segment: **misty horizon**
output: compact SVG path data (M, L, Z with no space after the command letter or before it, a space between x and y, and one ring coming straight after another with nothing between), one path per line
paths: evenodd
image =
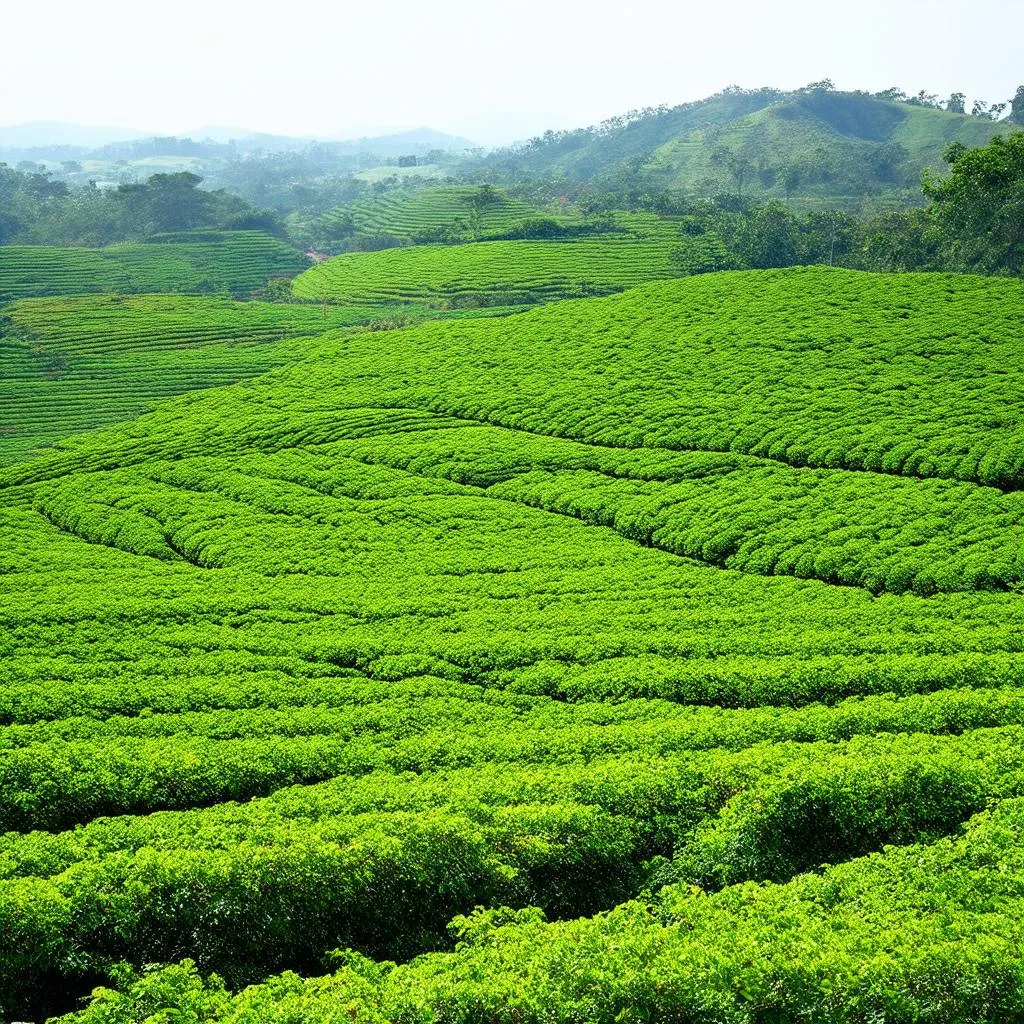
M876 0L843 10L795 0L768 9L752 0L736 0L725 27L716 9L672 6L646 0L633 5L627 22L619 5L525 1L511 18L480 11L463 0L445 0L428 11L403 1L388 11L308 5L302 18L275 24L272 31L223 3L185 2L171 21L116 0L102 19L64 0L42 11L12 10L0 49L0 126L53 122L168 136L195 133L209 126L237 126L250 133L319 138L356 138L426 127L493 146L553 130L587 126L637 108L697 101L726 87L794 89L827 77L841 90L876 92L894 86L999 103L1011 97L1019 76L1016 41L1024 36L1024 9L984 0L967 8L950 0L893 6Z

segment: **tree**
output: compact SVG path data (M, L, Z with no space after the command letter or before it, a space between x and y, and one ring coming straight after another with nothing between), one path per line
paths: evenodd
M500 200L500 194L491 184L484 184L466 197L464 201L468 207L468 217L470 229L474 238L479 237L483 227L483 215L488 207Z
M950 96L946 104L946 110L952 113L965 114L965 109L966 95L962 92L953 92Z
M948 148L945 157L951 168L949 176L939 179L926 172L922 183L923 193L932 200L935 219L948 238L950 258L962 269L993 273L1020 274L1024 268L1024 131L1007 136L995 136L987 146L970 149L955 145Z
M1024 125L1024 85L1019 85L1014 98L1010 101L1011 109L1009 120L1016 124Z
M732 176L736 186L737 196L742 199L743 191L743 184L752 167L751 158L722 146L713 151L710 158L713 165L726 168Z
M984 118L988 118L988 111L987 102L980 100L976 100L972 106L971 115L972 116Z
M916 96L909 97L904 101L910 105L928 108L941 108L936 94L931 94L922 89Z
M945 264L943 253L943 236L929 210L918 209L906 212L887 212L874 217L864 226L859 263L862 269L887 272L900 272L944 269Z
M836 208L810 213L800 219L797 225L799 232L797 239L798 246L797 261L802 264L827 264L831 266L845 263L847 255L855 246L859 224L855 217Z
M796 237L797 223L787 209L777 201L772 201L761 207L748 219L740 239L739 254L752 268L763 269L791 266L796 263L797 248Z
M781 172L781 176L786 202L788 204L792 195L796 192L803 180L805 171L803 165L795 161L785 164Z
M199 190L200 177L189 172L152 175L145 184L134 183L118 186L117 195L123 203L132 233L142 234L191 229L204 223L210 194Z
M896 142L887 142L878 146L868 156L868 161L877 179L883 182L898 182L901 177L901 167L909 157L908 151L900 144Z
M683 238L680 245L670 251L670 257L681 275L693 275L727 270L744 269L744 263L735 253L731 251L718 234L714 232L688 236Z

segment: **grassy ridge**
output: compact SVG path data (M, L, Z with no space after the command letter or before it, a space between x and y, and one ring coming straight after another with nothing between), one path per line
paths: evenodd
M621 187L623 180L638 188L678 188L697 195L742 191L745 196L791 197L804 206L844 204L855 210L865 197L887 206L919 203L919 183L924 167L941 168L944 148L956 140L968 146L984 145L1007 124L859 93L849 93L818 88L792 92L732 89L697 102L639 112L587 129L553 133L488 159L490 168L514 182L525 173ZM742 166L742 182L733 173Z
M791 166L801 171L791 189L802 202L840 198L855 204L862 196L914 198L919 192L920 173L925 167L942 168L942 153L949 143L957 140L968 146L986 145L994 135L1006 129L988 120L865 97L823 94L800 97L753 112L717 129L699 131L670 141L650 152L643 172L667 186L686 187L700 181L717 181L722 189L735 190L736 182L728 168L713 160L717 149L744 156L750 164L742 187L746 196L782 198L786 193L782 170Z
M338 973L306 983L288 975L234 999L183 968L155 974L122 997L102 997L83 1019L141 1020L170 1007L208 1019L481 1019L640 1020L671 1011L729 1023L770 1016L862 1020L884 1015L950 1021L1016 1013L1022 722L1019 610L1023 387L1014 354L1023 295L1017 282L937 276L881 276L818 269L699 276L483 322L461 321L306 342L302 362L235 385L170 400L132 422L78 438L0 471L5 685L0 696L0 917L0 1000L10 1014L68 1009L111 961L193 960L239 987L283 969L331 970L330 949L349 945L382 960L435 951L399 969L351 956ZM479 913L446 931L446 922L480 904L521 908Z

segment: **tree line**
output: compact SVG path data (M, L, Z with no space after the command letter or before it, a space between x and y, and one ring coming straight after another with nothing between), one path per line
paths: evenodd
M18 171L0 162L0 244L36 244L98 246L120 241L140 241L159 233L205 228L228 230L259 229L280 236L284 233L282 224L274 212L256 209L244 200L223 190L212 191L199 188L203 178L189 172L155 174L144 182L123 183L115 188L102 188L93 183L77 189L43 171Z

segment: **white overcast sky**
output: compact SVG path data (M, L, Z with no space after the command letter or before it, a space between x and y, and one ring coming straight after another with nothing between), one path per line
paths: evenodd
M274 0L176 0L172 4L145 0L10 0L0 16L0 125L40 120L88 123L172 133L214 124L290 134L333 134L354 128L429 126L483 136L501 120L518 136L544 128L586 124L638 106L695 100L728 85L794 87L828 76L841 88L965 91L971 99L1006 100L1024 78L1024 0L719 0L703 3L654 0L359 0Z

